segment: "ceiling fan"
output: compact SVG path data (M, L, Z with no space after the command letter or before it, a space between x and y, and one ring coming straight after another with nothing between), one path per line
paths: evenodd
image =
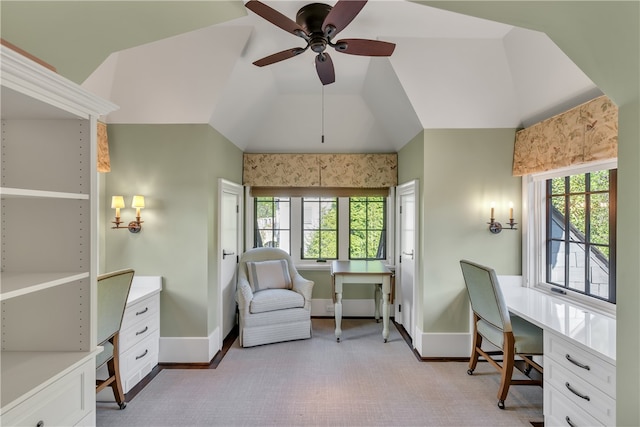
M316 69L319 78L323 85L332 84L335 80L335 71L330 55L325 51L328 46L332 47L338 52L354 55L371 56L391 56L396 44L382 41L365 39L344 39L333 42L333 38L351 22L366 4L368 0L339 0L333 7L322 3L313 3L303 6L297 13L295 22L274 9L257 0L251 0L246 3L247 8L268 21L284 30L304 39L307 43L306 48L294 47L268 56L253 62L254 65L262 67L296 56L310 49L317 54L315 61Z

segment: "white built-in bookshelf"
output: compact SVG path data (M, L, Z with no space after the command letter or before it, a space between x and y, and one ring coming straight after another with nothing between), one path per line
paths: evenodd
M97 217L96 126L98 117L114 110L116 106L89 93L81 87L4 46L0 46L1 119L0 236L0 297L1 311L0 396L3 425L43 423L47 425L79 424L90 425L95 423L96 288L97 262Z

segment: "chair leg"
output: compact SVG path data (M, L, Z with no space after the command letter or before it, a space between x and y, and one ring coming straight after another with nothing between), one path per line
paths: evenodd
M468 374L471 375L475 369L478 363L479 355L478 349L481 348L482 342L482 336L477 332L476 323L478 319L474 314L474 336L471 357L470 355Z
M503 363L501 371L501 382L498 394L498 406L501 410L505 408L504 402L507 396L511 382L515 360L515 341L513 333L504 333L503 356Z
M116 333L111 341L113 345L114 349L114 354L113 359L107 362L107 366L109 373L109 377L114 377L114 381L110 385L113 391L115 399L121 409L125 409L126 404L121 382L119 371L119 333Z

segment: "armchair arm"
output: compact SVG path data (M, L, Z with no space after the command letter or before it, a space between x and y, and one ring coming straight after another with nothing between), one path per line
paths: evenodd
M292 278L293 284L293 290L299 293L304 297L305 301L305 309L310 309L311 300L312 296L312 290L314 285L313 281L303 278L299 273Z
M245 278L238 278L237 285L236 296L236 300L238 304L239 311L244 312L248 312L250 304L253 298L253 292L247 279Z

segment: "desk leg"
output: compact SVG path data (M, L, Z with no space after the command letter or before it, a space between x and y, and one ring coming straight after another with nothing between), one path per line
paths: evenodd
M382 307L383 315L383 330L382 334L385 344L389 337L389 293L383 293L383 303Z
M336 339L339 343L341 338L342 332L341 328L342 310L342 292L336 292L335 297L336 297L336 301L334 305L335 321L336 326L335 333Z
M380 319L380 313L381 291L381 285L376 283L375 288L374 296L375 310L375 317L376 323L379 323Z

